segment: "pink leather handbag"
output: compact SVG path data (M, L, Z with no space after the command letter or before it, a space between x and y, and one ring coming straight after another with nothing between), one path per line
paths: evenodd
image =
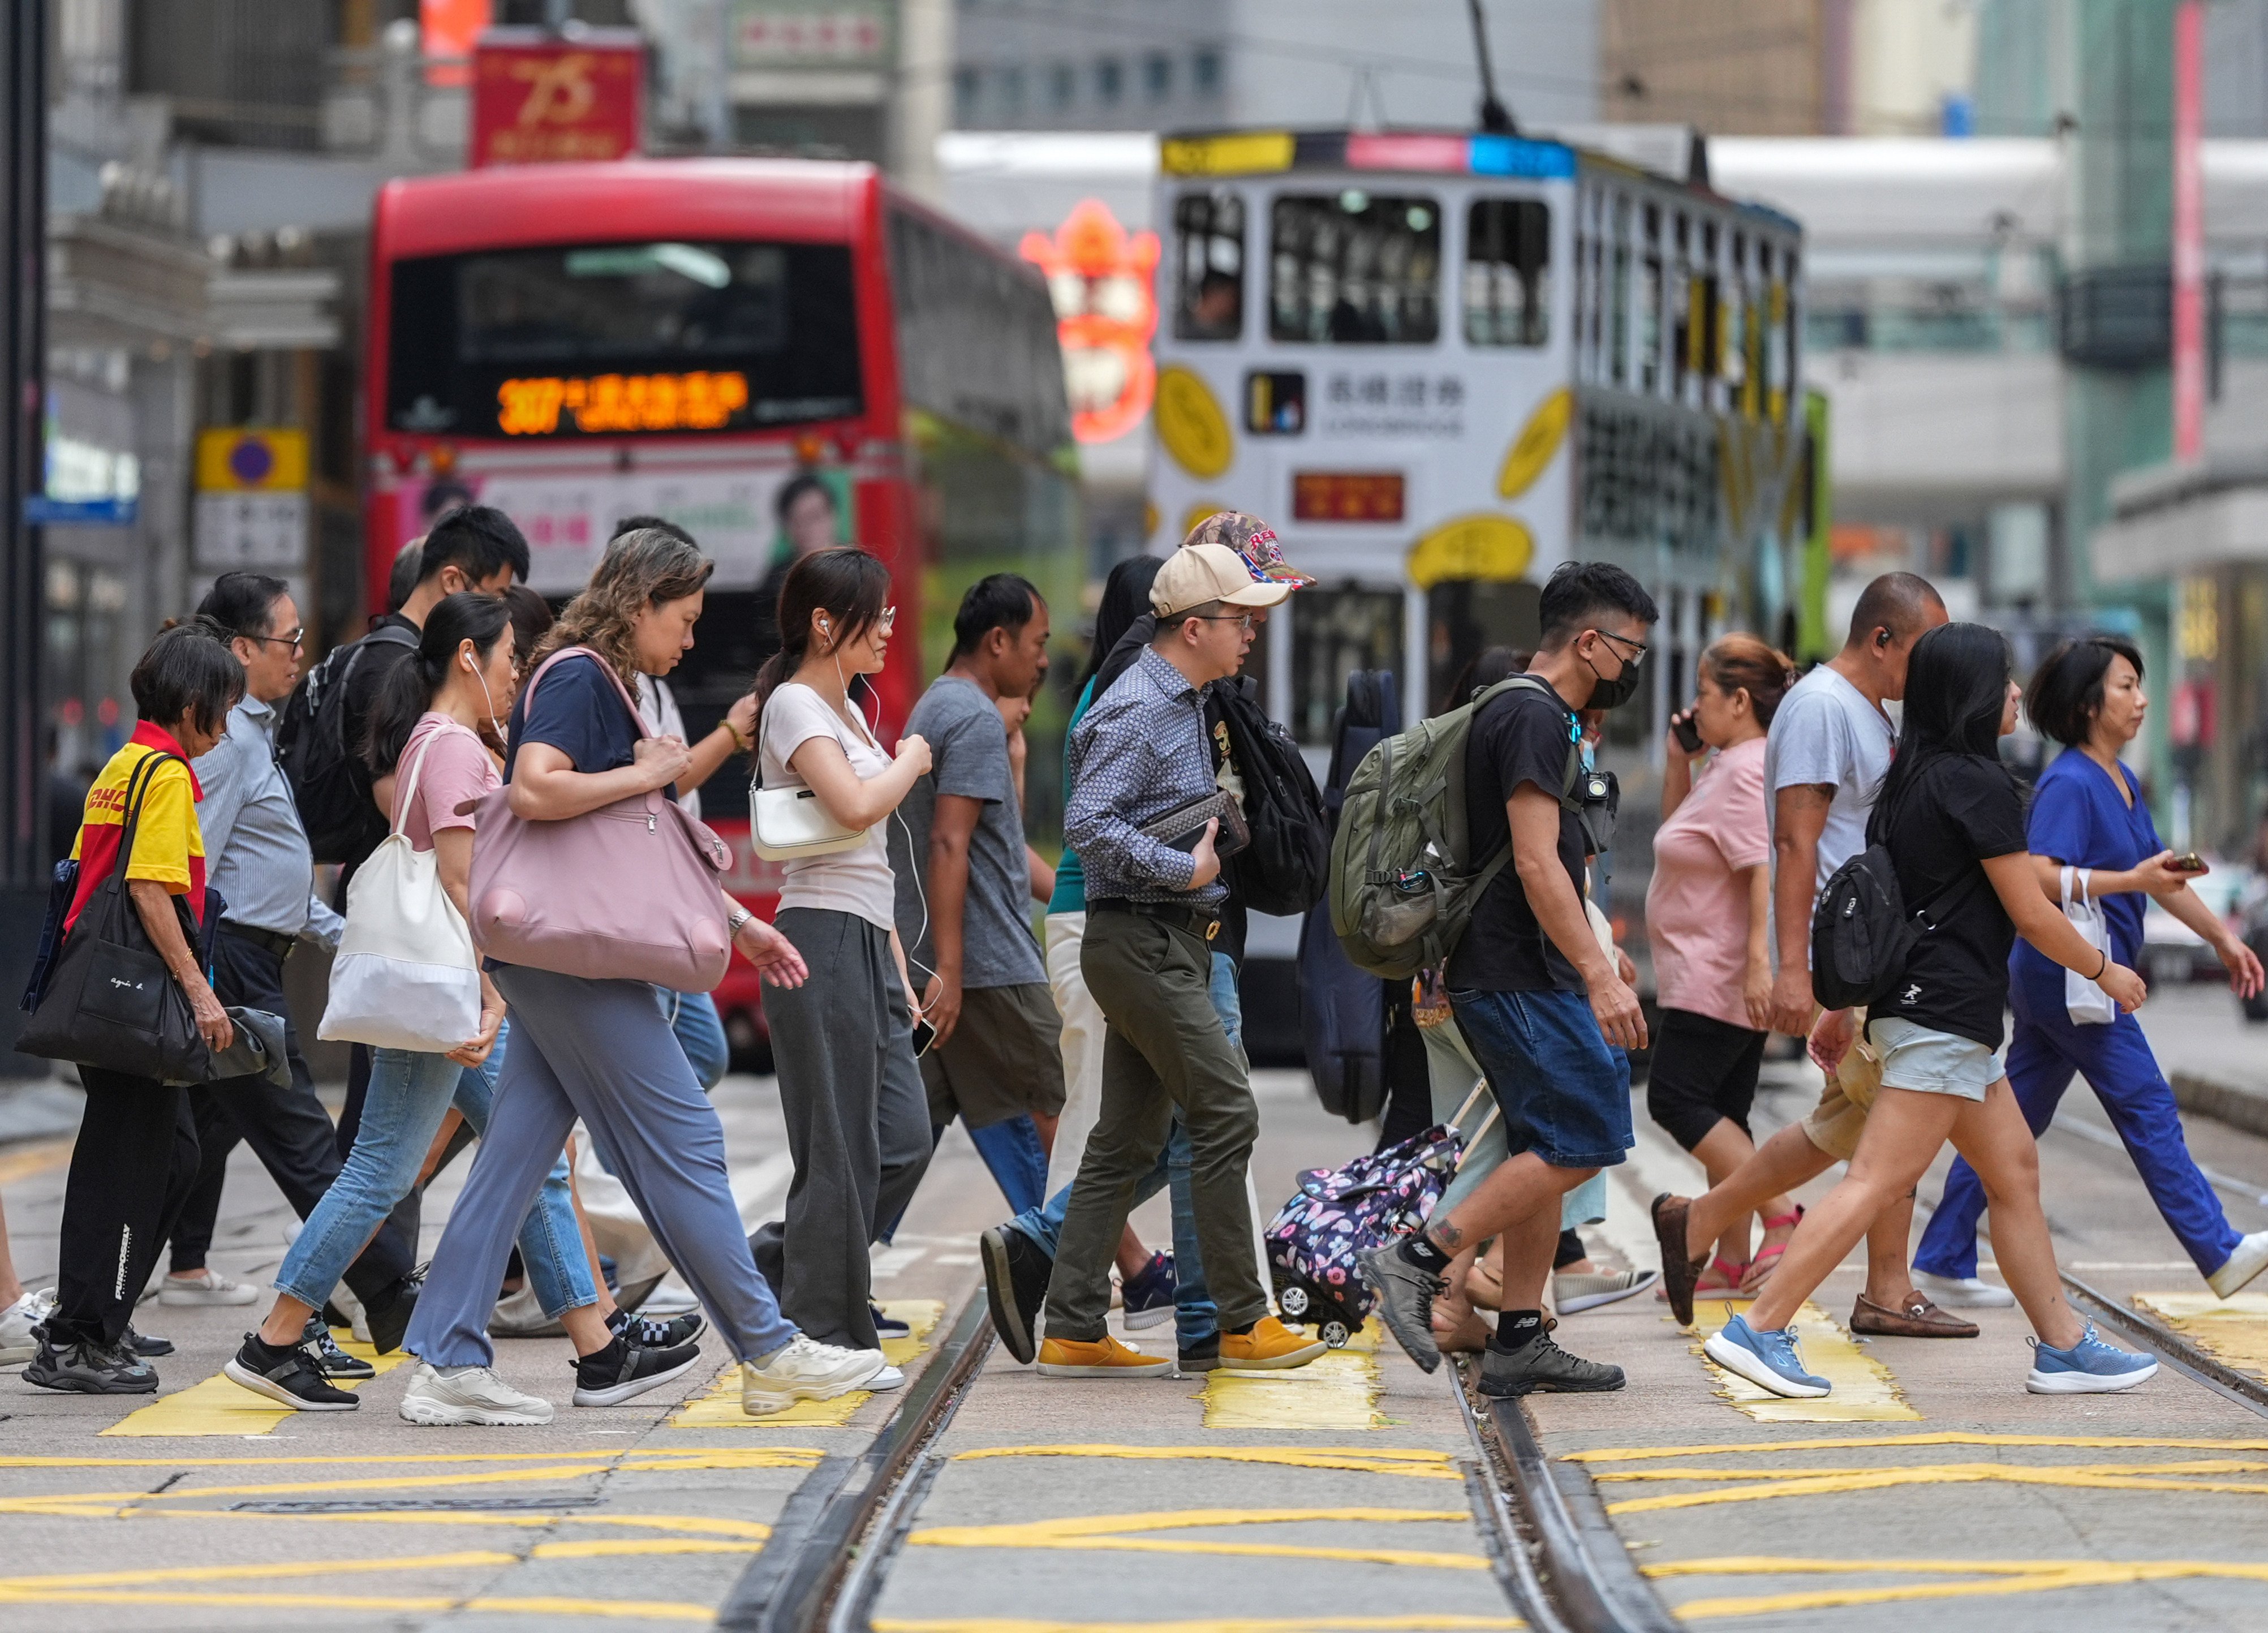
M683 991L711 991L722 980L729 960L728 905L718 879L732 863L729 847L712 831L656 789L560 821L523 819L510 809L508 784L484 794L478 805L470 883L473 936L482 951L503 962L589 979L636 979ZM553 666L578 654L591 660L615 686L641 738L650 735L614 668L589 648L571 646L552 654L525 683L528 699Z

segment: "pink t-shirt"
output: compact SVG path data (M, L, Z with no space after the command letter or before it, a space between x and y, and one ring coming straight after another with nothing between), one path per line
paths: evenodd
M1660 1004L1746 1028L1750 1025L1742 995L1749 942L1749 899L1738 871L1769 862L1771 846L1764 790L1766 738L1759 736L1715 754L1675 813L1655 831L1654 868L1646 898L1646 919Z
M401 823L416 851L431 851L434 846L433 832L442 829L475 827L474 816L458 814L455 808L465 801L477 799L501 781L496 762L476 735L442 713L429 711L416 724L396 766L396 794L409 780L409 773L424 742L434 739L417 770L413 803Z

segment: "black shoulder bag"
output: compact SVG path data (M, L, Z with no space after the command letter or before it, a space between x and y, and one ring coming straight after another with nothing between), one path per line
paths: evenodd
M188 1001L151 942L129 893L125 874L131 859L144 797L158 765L180 757L151 752L136 765L126 791L124 824L117 861L109 876L95 887L63 944L46 988L15 1046L26 1053L161 1082L190 1080L207 1053ZM200 938L180 896L173 901L188 944L195 949Z

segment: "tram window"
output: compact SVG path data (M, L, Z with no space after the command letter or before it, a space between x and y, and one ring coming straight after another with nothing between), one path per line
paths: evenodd
M1631 282L1631 204L1626 196L1616 196L1612 207L1613 244L1609 268L1611 314L1608 340L1608 374L1613 384L1626 385L1629 373Z
M1439 339L1440 223L1438 201L1423 196L1381 196L1351 187L1334 195L1281 195L1272 203L1270 333L1273 341L1360 344L1428 344Z
M1683 403L1689 399L1688 379L1692 367L1691 307L1690 303L1690 219L1681 212L1674 216L1670 261L1665 307L1670 326L1670 395Z
M1303 590L1293 599L1292 731L1302 746L1329 747L1334 714L1344 704L1347 678L1356 669L1384 669L1401 674L1404 603L1402 591L1315 586Z
M1243 323L1245 204L1240 194L1226 190L1182 193L1175 202L1176 256L1175 338L1194 341L1233 341L1241 337Z
M1474 200L1468 210L1463 278L1463 322L1466 343L1476 346L1541 346L1549 339L1550 267L1550 207L1541 200L1498 198Z
M1659 395L1661 384L1661 357L1663 308L1663 266L1660 246L1660 212L1658 206L1648 204L1644 208L1638 367L1638 389L1650 395Z

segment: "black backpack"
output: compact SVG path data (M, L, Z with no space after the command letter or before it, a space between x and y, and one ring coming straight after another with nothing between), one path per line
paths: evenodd
M1300 915L1322 898L1327 878L1330 831L1322 798L1297 745L1285 728L1269 718L1256 699L1254 682L1241 678L1216 685L1211 695L1217 707L1216 735L1225 735L1230 756L1244 783L1243 812L1251 837L1249 845L1227 861L1232 889L1249 911L1275 915Z
M291 788L315 861L356 864L368 857L387 834L388 824L372 800L368 772L361 759L360 744L349 742L346 698L350 681L373 643L415 652L419 636L396 624L381 624L362 639L334 650L320 661L283 706L276 734L276 756Z
M1836 870L1820 893L1811 927L1812 984L1815 1000L1829 1010L1870 1005L1889 996L1905 973L1916 944L1967 898L1984 877L1981 867L1908 909L1887 844L1888 819L1884 816L1878 830L1870 821L1867 846Z

